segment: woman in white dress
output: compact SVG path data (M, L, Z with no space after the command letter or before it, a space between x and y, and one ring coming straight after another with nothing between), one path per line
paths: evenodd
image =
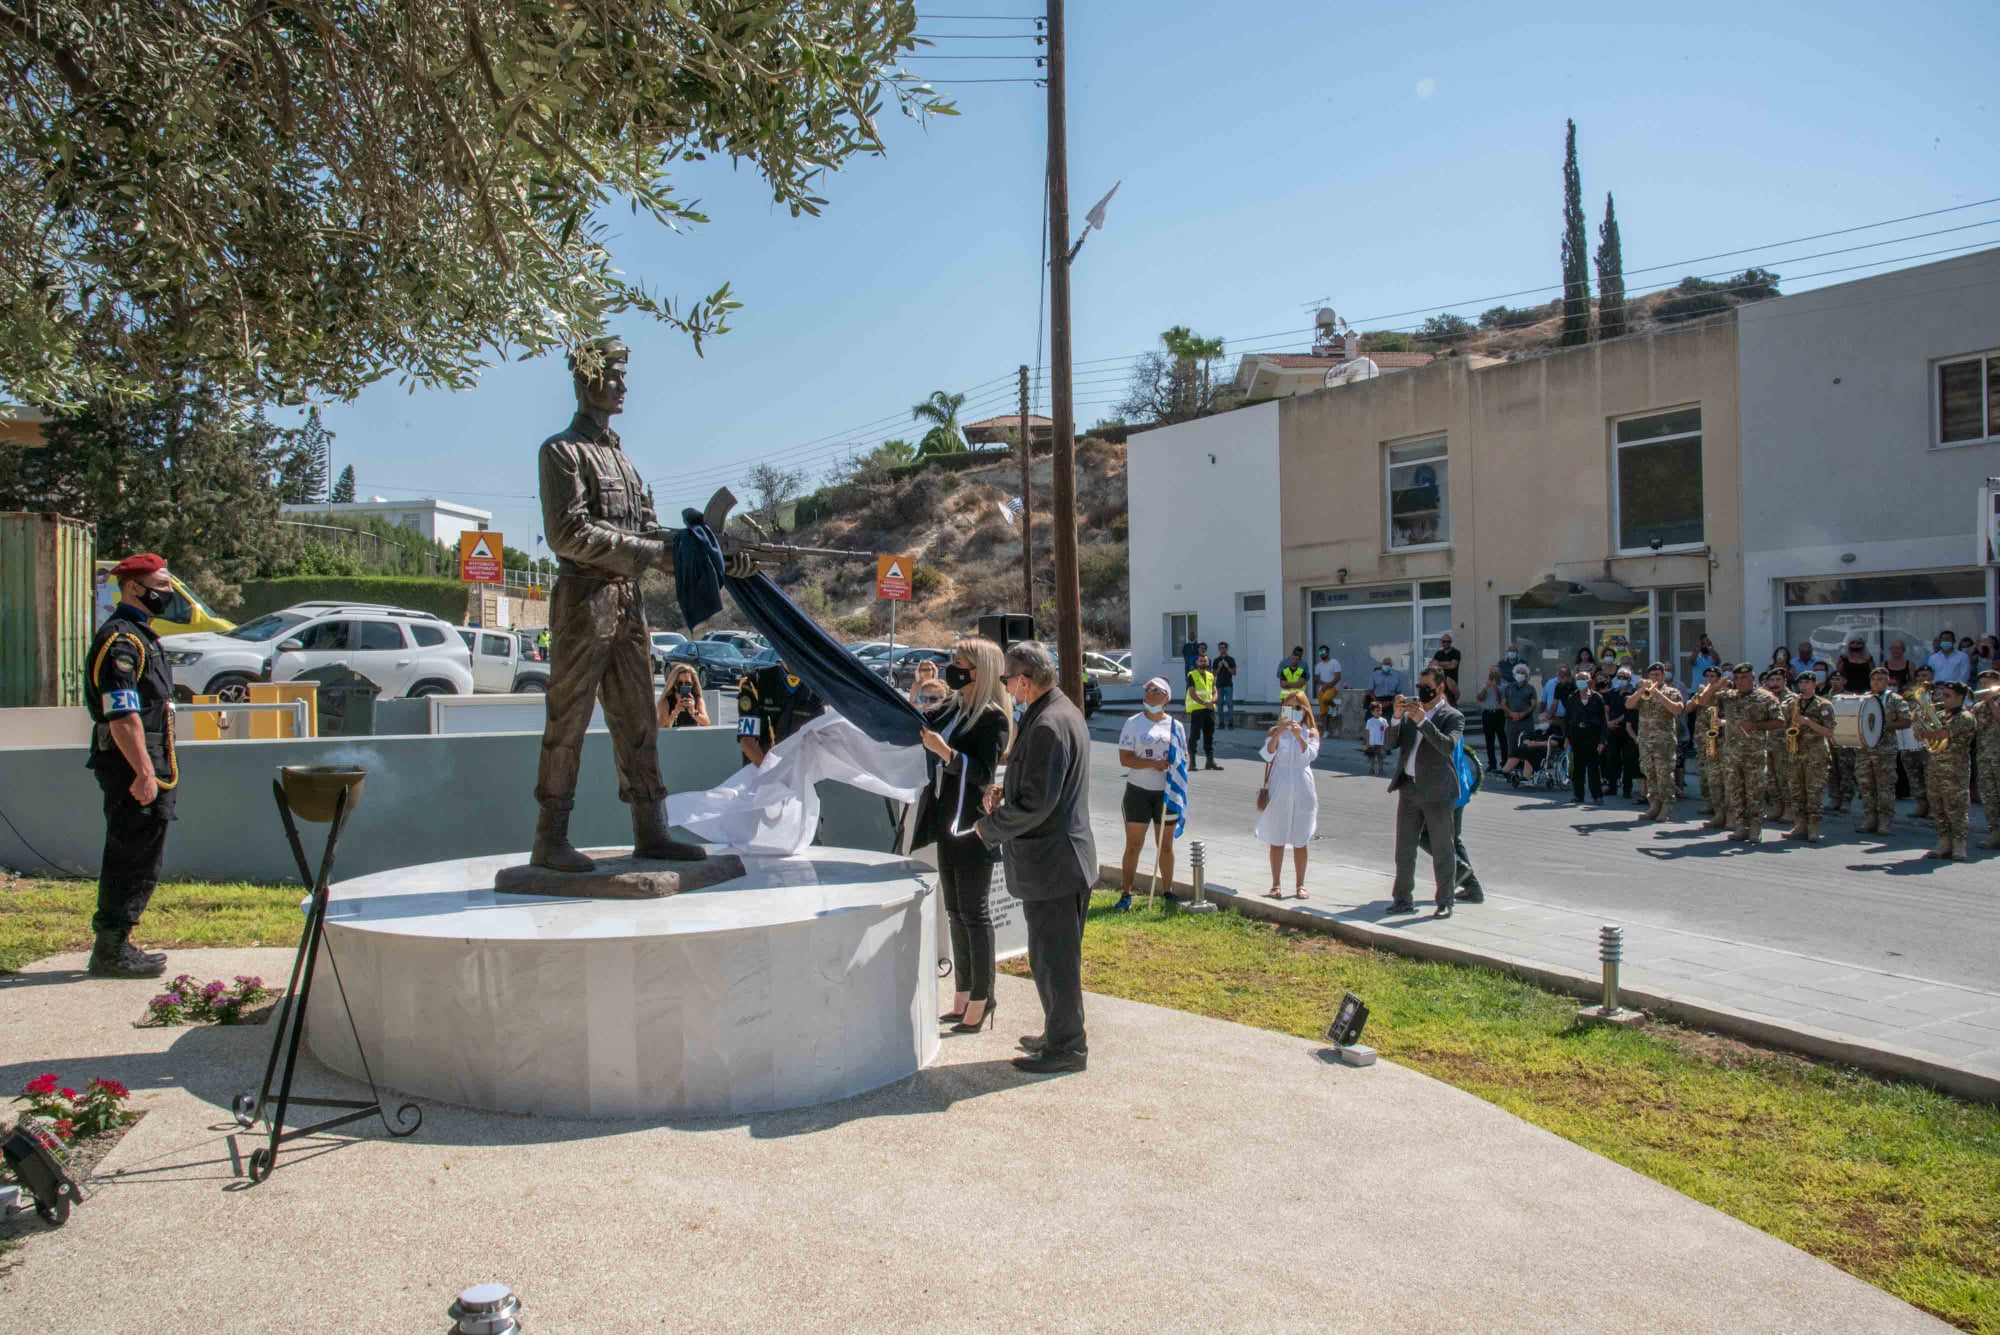
M1304 884L1309 845L1317 826L1317 794L1311 766L1319 753L1320 738L1308 700L1302 691L1293 691L1282 696L1280 721L1269 730L1260 754L1267 762L1265 789L1268 798L1258 819L1255 835L1269 846L1272 883L1266 897L1283 898L1280 886L1284 849L1292 848L1295 877L1294 899L1308 899Z

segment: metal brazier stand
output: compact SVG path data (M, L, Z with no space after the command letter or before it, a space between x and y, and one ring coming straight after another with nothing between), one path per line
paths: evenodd
M240 1094L232 1101L235 1118L244 1129L255 1125L275 1098L275 1110L268 1120L269 1144L254 1151L248 1164L251 1182L263 1182L275 1168L280 1144L373 1116L379 1117L391 1137L409 1136L421 1126L423 1112L413 1103L400 1104L392 1121L383 1104L355 1026L331 942L324 937L330 874L336 847L349 813L358 801L365 771L357 767L287 766L273 785L274 797L303 882L312 888L310 903L286 994L280 1004L270 1053L259 1094ZM311 1097L293 1094L294 1075L321 943L325 944L343 1009L372 1094L369 1100ZM316 878L311 871L293 815L331 826ZM286 1115L293 1105L347 1110L336 1116L286 1131Z

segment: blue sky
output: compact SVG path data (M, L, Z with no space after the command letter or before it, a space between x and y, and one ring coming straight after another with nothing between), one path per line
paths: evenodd
M2000 204L1788 248L1769 243L2000 196L1999 24L1989 4L1683 3L1671 13L1620 5L1114 3L1074 0L1070 7L1071 227L1115 179L1124 184L1074 270L1078 424L1110 414L1128 360L1174 323L1229 339L1230 349L1303 347L1312 304L1324 297L1361 327L1410 326L1426 311L1549 284L1558 277L1563 119L1575 118L1592 239L1607 189L1616 195L1629 286L1760 263L1791 276L2000 240ZM1014 367L1035 359L1044 121L1043 90L1018 83L945 85L961 116L887 126L888 157L862 160L826 182L823 217L792 220L749 173L713 165L677 178L714 221L677 235L614 214L614 249L626 271L665 293L695 296L730 280L745 308L699 358L684 337L631 320L616 329L634 346L622 439L668 516L767 457L817 473L849 443L918 436L906 409L933 389L972 390L968 419L1010 410ZM496 366L469 392L408 391L391 381L327 410L337 467L354 464L362 496L438 495L489 508L511 545L531 550L540 527L534 450L569 417L567 377L558 357ZM925 32L1022 36L1017 41L940 40L935 54L1032 53L1029 24L925 17ZM907 68L937 80L1033 74L1029 62L916 58ZM1789 264L1797 256L1991 220L1993 225ZM922 13L1022 15L1033 5L935 0ZM1784 284L1788 292L1881 271L1870 268ZM1747 247L1756 252L1683 268L1679 261Z

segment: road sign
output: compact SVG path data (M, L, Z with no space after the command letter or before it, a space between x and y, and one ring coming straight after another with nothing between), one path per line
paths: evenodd
M877 592L878 599L900 601L910 600L912 595L912 575L914 568L913 558L900 555L878 555Z
M502 583L503 577L502 553L504 548L503 535L496 532L478 530L462 532L460 536L460 577L462 582L483 583Z

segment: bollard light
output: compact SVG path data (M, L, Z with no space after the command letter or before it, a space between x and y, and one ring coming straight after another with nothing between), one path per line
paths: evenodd
M1625 1026L1644 1022L1644 1013L1625 1009L1619 1002L1619 980L1623 954L1623 932L1619 925L1603 924L1599 933L1599 949L1602 972L1603 1000L1600 1006L1585 1008L1579 1012L1580 1018Z
M462 1291L446 1313L454 1320L453 1335L511 1335L522 1328L518 1319L521 1303L505 1283L492 1282L472 1286Z
M1200 914L1217 912L1219 906L1205 899L1205 870L1206 848L1204 840L1189 840L1189 858L1192 892L1189 900L1183 907L1183 912Z

